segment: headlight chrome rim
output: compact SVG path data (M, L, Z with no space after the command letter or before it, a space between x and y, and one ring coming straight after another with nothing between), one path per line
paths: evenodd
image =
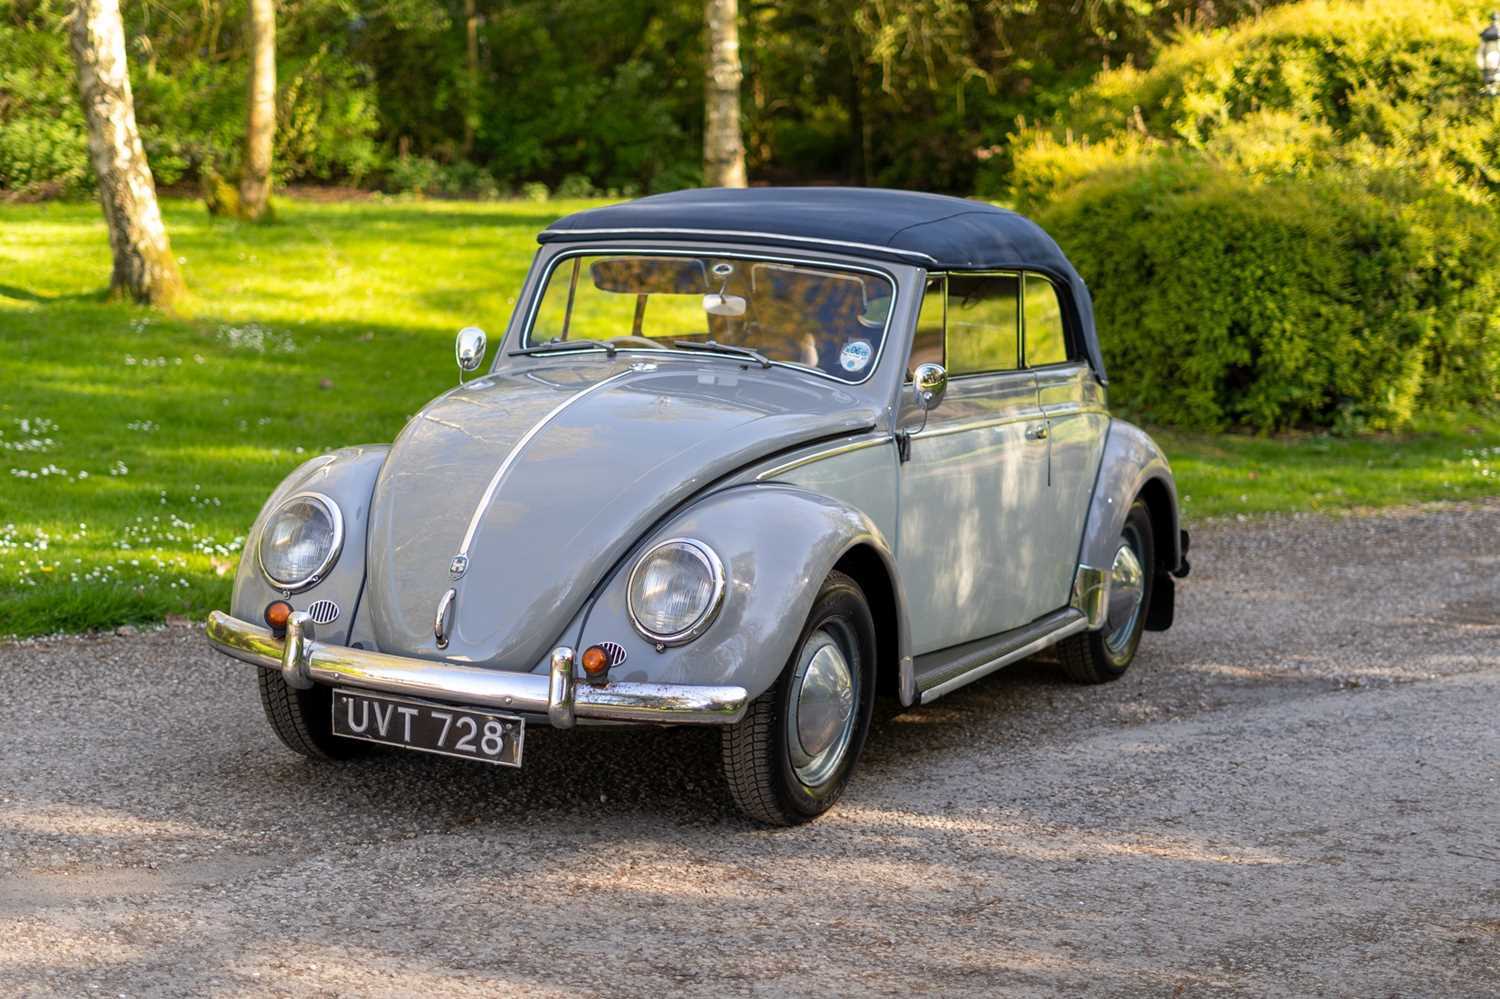
M268 528L286 508L297 500L307 500L321 507L332 524L332 541L327 555L312 573L300 581L284 581L276 578L266 567L263 554L264 530L256 542L256 553L257 563L264 578L275 588L286 593L296 593L310 588L323 580L336 562L341 552L344 536L344 525L340 506L330 497L317 491L302 491L286 497L265 524Z
M686 644L701 636L715 621L723 605L727 589L726 578L723 563L715 551L704 542L688 537L673 537L652 545L637 559L627 581L626 594L626 606L632 625L643 638L659 647L671 647ZM636 580L642 570L660 550L674 546L688 550L709 570L712 581L712 588L709 600L704 610L688 628L669 634L657 633L646 626L637 614L633 598Z

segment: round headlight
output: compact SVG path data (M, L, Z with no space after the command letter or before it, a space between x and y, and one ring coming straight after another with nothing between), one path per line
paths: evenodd
M262 572L274 587L289 591L302 589L319 581L337 558L343 539L342 518L337 504L323 494L308 492L294 495L286 500L267 521L260 540L258 552Z
M628 586L628 608L634 626L647 640L664 645L684 644L699 636L714 619L724 598L725 580L722 563L712 550L700 542L689 539L673 539L656 544L641 557L631 574Z

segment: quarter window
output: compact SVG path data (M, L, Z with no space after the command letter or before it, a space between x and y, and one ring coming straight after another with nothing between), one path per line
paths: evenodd
M950 275L948 281L947 310L947 364L950 374L957 375L1016 370L1020 365L1020 327L1019 316L1020 276L1013 274L991 274L987 275Z
M945 312L946 278L942 276L928 278L914 336L908 371L908 379L914 367L927 362L945 364L944 338L945 334Z
M1060 301L1055 287L1047 278L1028 273L1025 277L1025 357L1028 368L1066 362L1068 358Z

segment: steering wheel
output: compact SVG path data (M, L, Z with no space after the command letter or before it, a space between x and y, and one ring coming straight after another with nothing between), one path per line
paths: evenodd
M627 335L612 337L609 342L618 346L630 346L650 348L661 348L661 344L649 338L643 336Z

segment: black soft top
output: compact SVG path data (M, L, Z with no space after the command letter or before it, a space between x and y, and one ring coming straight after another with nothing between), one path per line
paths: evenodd
M1099 381L1106 381L1088 288L1056 243L1035 223L1021 215L981 202L934 194L867 188L816 187L685 190L584 211L561 218L538 235L541 243L607 239L704 240L795 246L907 263L935 271L1029 270L1048 275L1064 290L1064 303Z

